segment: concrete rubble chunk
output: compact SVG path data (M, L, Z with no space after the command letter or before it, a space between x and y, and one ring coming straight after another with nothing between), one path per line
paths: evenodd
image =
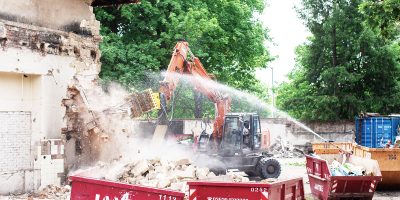
M105 179L109 180L114 181L118 180L119 178L120 177L125 173L124 170L126 168L125 164L116 164L109 168L108 173L105 174Z
M149 164L153 165L158 164L159 164L161 159L158 157L151 159L148 160Z
M203 179L207 178L209 173L209 169L207 168L197 168L196 171L196 177L199 179Z
M250 182L250 179L247 177L241 177L241 181L239 182Z
M171 163L166 159L160 159L160 162L161 166L167 166Z
M216 182L234 182L234 180L231 176L227 175L221 175L219 176L209 177L205 179L201 180L203 181Z
M185 189L185 183L183 182L175 182L170 184L170 188L168 189L179 191L181 191Z
M207 178L217 177L216 176L214 172L210 172L207 176Z
M7 36L7 32L6 28L4 24L0 22L0 39L6 38Z
M157 187L160 188L166 188L170 186L171 184L170 180L169 179L165 177L166 178L163 178L159 179L158 184L157 182Z
M183 172L182 170L177 173L178 178L182 178L182 179L186 178L195 179L196 176L195 175L196 170L194 166L190 165L192 166L188 166Z
M150 180L156 179L157 175L157 172L151 171L147 174L146 178Z
M137 163L131 171L131 175L132 174L135 176L140 176L142 175L149 170L149 162L146 160L141 160L141 161Z
M132 177L128 177L126 181L131 184L135 184L136 183L136 179Z
M177 166L182 165L187 165L191 164L190 160L186 158L185 159L181 159L176 161L175 163Z
M168 165L160 165L162 166L158 166L154 167L154 171L158 173L162 173L169 174L169 169L170 169Z

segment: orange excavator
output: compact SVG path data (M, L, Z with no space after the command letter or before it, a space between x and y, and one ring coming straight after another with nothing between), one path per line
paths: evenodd
M224 164L217 167L220 173L229 169L237 169L245 172L250 175L259 176L263 178L276 178L280 175L281 169L279 162L261 148L261 126L258 114L254 113L230 113L231 107L231 98L227 95L205 84L207 82L212 81L213 76L208 74L198 58L194 56L190 50L189 45L186 41L179 41L176 45L164 79L160 84L160 88L159 93L161 108L160 114L165 117L167 104L171 99L180 79L176 74L186 74L191 77L189 79L197 91L208 97L215 105L216 110L212 133L210 134L204 131L199 135L197 146L198 151L202 152L217 159ZM165 120L161 120L161 123L165 122Z
M166 75L164 79L160 84L160 91L161 107L165 108L167 103L171 100L172 95L177 86L179 79L175 74L186 74L191 77L189 78L196 90L204 95L215 104L216 111L215 116L215 120L213 126L213 131L211 135L212 140L217 142L221 141L225 114L230 112L231 101L230 97L218 91L207 86L205 82L212 80L213 76L207 73L199 59L193 55L189 48L188 43L184 41L180 41L175 46L172 57L168 66ZM165 112L165 109L161 110ZM166 116L164 112L164 116Z

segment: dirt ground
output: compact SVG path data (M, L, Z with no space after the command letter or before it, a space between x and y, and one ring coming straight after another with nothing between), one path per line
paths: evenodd
M304 186L306 197L307 200L314 200L313 196L312 196L306 171L305 162L305 158L282 158L277 160L281 161L280 162L282 166L282 172L281 177L282 179L298 177L303 177L304 182ZM400 200L400 191L377 191L374 196L373 200Z

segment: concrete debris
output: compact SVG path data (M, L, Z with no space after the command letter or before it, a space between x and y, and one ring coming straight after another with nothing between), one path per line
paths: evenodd
M187 165L191 164L189 159L179 159L181 160L177 160L175 163L175 165Z
M51 185L49 185L41 190L38 194L39 196L39 198L43 199L47 198L48 199L68 199L68 198L70 195L71 191L71 187L68 185L62 187Z
M7 37L7 32L6 28L3 23L0 22L0 39L3 39Z
M274 155L274 157L279 158L297 158L304 157L304 152L301 150L295 147L288 141L278 136L275 141L269 148L269 153Z
M171 160L157 159L144 159L132 161L128 163L114 162L110 164L106 165L102 162L99 162L97 166L89 169L92 173L85 171L81 171L76 175L89 176L95 178L105 179L111 181L116 181L124 183L141 185L151 187L169 189L177 191L186 192L188 189L186 183L188 181L202 180L203 181L217 181L240 182L249 182L249 180L244 173L230 172L225 175L217 176L206 167L197 167L188 159ZM95 173L98 176L90 176ZM104 174L100 176L99 174Z
M135 165L134 166L130 171L131 174L135 177L142 176L144 173L149 171L150 167L149 168L150 163L146 160L141 160L140 162Z
M211 173L210 172L208 168L197 168L196 173L196 177L200 178L198 179L204 179L209 177L207 176Z
M9 199L22 200L22 199L26 200L51 200L55 199L64 200L70 200L71 188L69 185L61 186L49 185L35 193L27 193L19 195L5 197L5 199ZM1 195L0 199L4 199Z
M243 172L235 171L229 171L227 174L231 179L232 177L232 181L235 182L248 182L250 181L248 177L245 176L247 175Z
M166 188L180 191L185 192L187 188L185 186L184 182L191 180L198 180L197 174L201 172L201 178L207 177L209 170L207 169L198 168L193 165L191 165L188 159L183 159L176 161L170 161L163 159L153 159L149 160L141 160L133 165L127 165L119 179L120 182L132 184L136 184L153 187L162 188Z

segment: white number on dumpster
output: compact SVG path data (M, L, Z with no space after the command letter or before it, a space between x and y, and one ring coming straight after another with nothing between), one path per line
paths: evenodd
M254 187L249 189L251 190L249 191L254 192L267 192L268 191L267 188L259 187Z
M162 200L176 200L176 197L171 196L167 195L159 195L159 199Z
M125 200L129 200L129 193L125 193L121 198L122 199L120 199L117 197L111 198L108 196L107 195L105 196L101 199L101 198L100 194L96 194L95 196L95 200Z

